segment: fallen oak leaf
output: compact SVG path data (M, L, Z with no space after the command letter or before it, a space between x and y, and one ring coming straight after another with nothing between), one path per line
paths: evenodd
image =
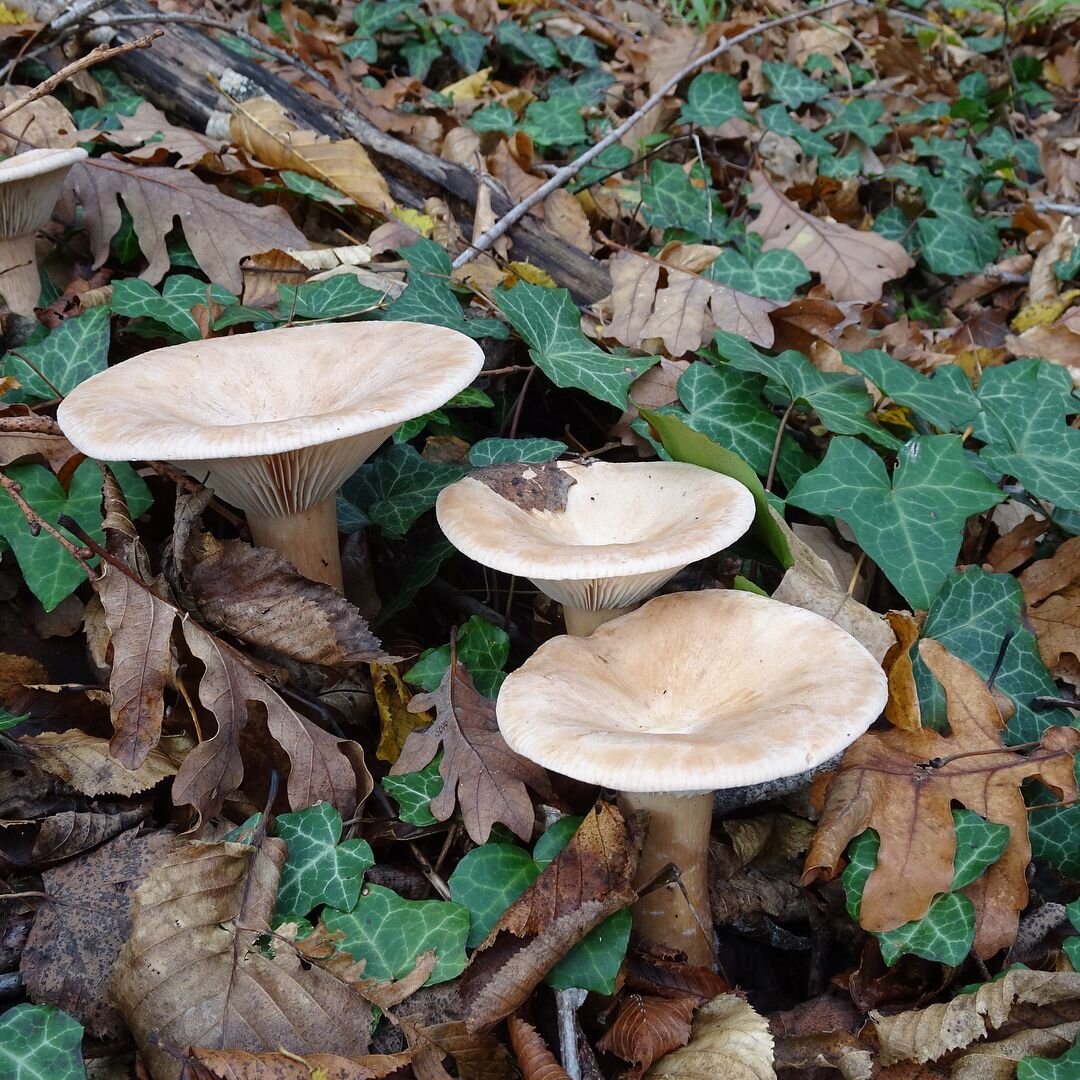
M944 688L950 733L893 730L863 735L848 749L837 771L826 779L823 815L806 860L802 884L835 876L848 842L870 827L881 837L878 858L864 889L859 923L870 932L888 931L925 915L936 894L951 892L956 842L950 809L955 802L991 821L1009 826L1010 836L1002 855L976 881L962 890L976 908L974 952L985 959L1013 942L1020 912L1027 904L1026 869L1031 857L1026 808L1020 786L1023 780L1036 777L1066 800L1078 798L1072 760L1080 744L1080 731L1052 726L1043 735L1040 745L1026 757L1003 745L1001 736L1005 723L989 690L974 670L946 652L941 644L928 638L920 643L920 656Z
M551 791L546 771L511 751L497 728L494 703L478 693L462 663L452 662L436 692L415 695L408 705L410 713L434 709L435 720L429 727L410 733L390 774L399 775L420 770L430 763L441 745L444 751L440 769L445 786L430 804L430 812L440 821L448 820L459 805L466 831L477 845L486 842L495 823L499 821L524 840L531 838L534 825L534 811L527 787L541 795Z
M694 998L688 997L673 998L631 994L623 1003L614 1021L598 1044L598 1049L612 1053L635 1066L626 1076L635 1080L648 1070L655 1061L675 1049L686 1045L691 1035L691 1025L696 1003Z
M462 976L461 995L465 1010L465 1021L471 1031L486 1030L516 1010L560 959L603 920L633 903L638 896L631 885L637 866L641 840L635 821L630 827L616 807L601 801L588 813L565 848L502 915L475 952Z
M1070 679L1080 658L1080 537L1073 537L1063 542L1052 557L1035 562L1020 574L1019 581L1024 593L1028 619L1035 634L1043 662L1055 677Z

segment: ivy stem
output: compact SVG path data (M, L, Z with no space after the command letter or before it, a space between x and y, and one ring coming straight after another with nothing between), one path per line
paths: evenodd
M783 436L788 422L795 405L794 398L786 408L781 418L775 439L764 487L766 492L771 492Z

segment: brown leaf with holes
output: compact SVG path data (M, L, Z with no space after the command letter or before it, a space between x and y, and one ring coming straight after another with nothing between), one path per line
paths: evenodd
M903 275L915 264L901 244L871 231L862 231L834 221L818 218L804 211L781 193L763 173L753 172L750 176L754 186L747 201L759 207L759 215L747 228L763 238L763 250L789 250L798 256L809 270L819 274L834 300L872 302L880 299L884 283Z
M288 855L283 841L265 837L253 845L187 842L162 861L133 895L131 935L120 953L113 981L113 995L155 1080L172 1080L181 1074L180 1054L190 1046L256 1052L284 1050L297 1055L320 1053L350 1057L365 1053L369 1045L370 1007L358 993L317 966L304 966L295 950L278 937L270 956L257 944L269 930L281 872Z
M465 828L474 843L486 843L493 825L499 821L524 840L531 838L534 826L534 810L527 788L543 795L551 790L545 770L512 752L498 730L493 702L478 693L462 664L451 665L436 692L415 695L409 704L410 712L435 711L434 723L409 735L391 772L394 776L420 770L431 762L441 745L444 753L439 772L444 780L443 789L430 804L431 813L441 822L449 819L457 806L461 811Z
M951 891L956 843L950 808L956 803L1010 829L1009 842L999 859L976 881L963 890L976 908L974 951L983 959L1010 945L1015 937L1019 913L1027 904L1026 870L1032 854L1021 782L1036 777L1065 801L1077 798L1072 759L1080 744L1080 730L1052 726L1043 735L1040 746L1024 756L1007 748L1001 740L1005 722L987 686L972 668L946 652L941 643L925 638L919 647L922 660L945 689L949 735L928 730L872 732L860 737L846 753L839 768L827 780L823 814L804 867L803 884L836 876L848 842L869 827L879 832L879 858L864 887L860 923L868 931L888 931L925 914L936 894Z
M692 997L671 998L631 994L623 1003L613 1023L598 1044L598 1049L614 1054L636 1067L622 1075L628 1079L636 1080L659 1058L689 1041L696 1002Z
M512 1048L522 1072L523 1080L571 1080L559 1063L540 1035L533 1026L515 1015L507 1019L507 1026Z
M633 903L637 896L632 886L640 848L637 826L630 828L617 808L601 801L592 808L562 852L504 913L477 949L462 977L461 994L465 1009L465 1019L470 1030L486 1030L519 1008L547 973L582 937L606 918Z

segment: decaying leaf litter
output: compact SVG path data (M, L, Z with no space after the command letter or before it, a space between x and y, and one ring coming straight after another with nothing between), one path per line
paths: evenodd
M3 7L2 201L25 153L56 154L64 186L37 221L12 210L0 382L3 787L0 1076L573 1077L1069 1077L1079 1070L1080 861L1074 771L1080 457L1074 424L1080 266L1077 9L1067 3L725 6L697 1L512 4L423 1L152 6L143 0ZM535 765L500 732L496 699L505 678L584 613L608 618L648 598L719 589L760 592L833 621L863 644L889 690L883 718L814 777L779 768L716 795L706 879L717 970L641 933L639 892L679 909L686 887L677 865L639 876L648 819L596 787ZM379 321L438 327L478 343L477 369L433 403L371 430L360 463L322 481L321 535L340 541L341 577L294 570L287 542L252 547L259 510L202 486L204 454L144 450L85 457L74 417L87 379L162 346L229 357L270 329L307 343L329 322L361 344ZM662 568L632 596L609 566L547 573L533 513L578 521L582 492L545 486L555 460L625 462L647 471L658 456L723 474L743 485L751 528ZM443 490L486 467L535 533L516 577L484 546L464 556L446 541ZM679 529L598 481L588 543L660 550ZM682 687L711 656L707 634L688 645L659 641L648 658ZM212 422L222 404L198 384L165 400L160 425ZM297 347L285 426L311 427L324 411ZM297 444L271 449L286 516L304 513ZM767 696L793 669L779 650L753 692ZM132 407L118 389L104 410L131 429ZM767 760L768 724L747 738ZM826 661L817 680L846 676Z

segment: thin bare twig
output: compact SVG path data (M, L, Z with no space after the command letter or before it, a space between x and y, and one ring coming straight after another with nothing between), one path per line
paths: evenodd
M0 123L4 122L12 115L32 102L49 94L74 74L127 52L150 47L154 39L163 35L164 31L156 30L146 36L117 46L99 45L87 54L62 68L7 106L0 110Z
M33 415L25 416L9 416L0 418L0 433L11 434L42 434L56 436L63 436L63 433L56 421L48 417Z
M770 492L775 475L776 468L786 427L795 406L795 400L792 400L781 417L773 447L764 487L765 492Z
M26 520L31 534L37 536L43 530L59 542L64 548L82 567L90 579L97 574L89 564L94 552L86 548L79 548L40 515L26 502L21 493L21 485L0 471L0 486L16 504Z

